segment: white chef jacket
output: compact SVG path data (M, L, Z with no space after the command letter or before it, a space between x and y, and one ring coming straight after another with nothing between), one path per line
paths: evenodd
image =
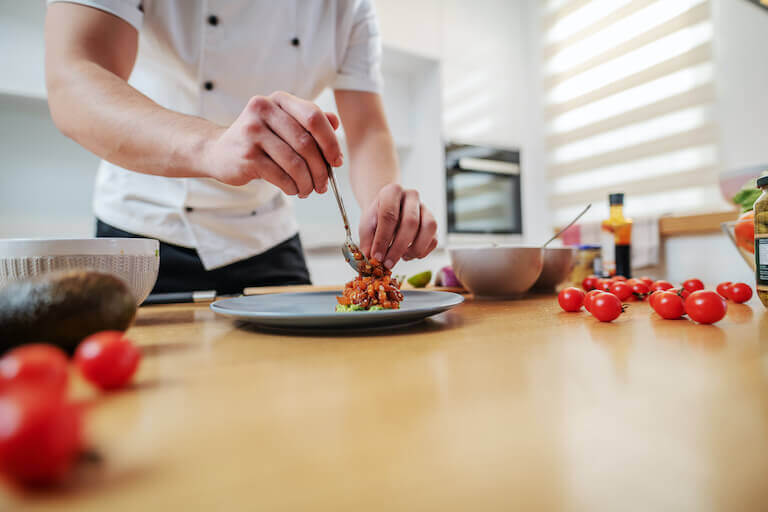
M181 113L199 116L222 125L231 125L251 97L282 90L306 99L314 99L326 88L379 92L381 87L380 61L381 45L377 22L371 0L47 0L72 2L103 10L124 20L139 30L139 51L129 83L161 106ZM208 270L259 254L295 235L298 228L290 202L279 189L260 179L238 188L210 179L161 177L133 172L102 160L97 174L93 206L96 217L121 229L196 250Z

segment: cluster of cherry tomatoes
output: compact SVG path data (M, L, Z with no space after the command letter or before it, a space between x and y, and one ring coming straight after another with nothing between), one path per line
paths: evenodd
M49 344L35 343L13 349L0 357L0 475L14 483L30 486L48 485L57 482L67 474L83 448L82 427L82 406L68 398L70 362L66 354L59 348ZM141 355L137 347L120 332L104 331L90 336L81 342L74 355L74 365L85 380L102 390L113 390L126 386L131 380L140 362Z
M558 296L558 301L562 309L567 312L578 312L583 307L601 322L612 322L626 309L622 302L647 300L655 312L664 319L679 319L686 315L698 323L711 324L720 320L725 316L727 309L727 299L740 304L752 298L752 288L744 283L725 282L718 285L717 291L707 290L700 279L688 279L678 288L667 281L662 280L654 281L647 277L628 279L620 275L606 280L593 275L583 279L582 289L571 287L563 289Z

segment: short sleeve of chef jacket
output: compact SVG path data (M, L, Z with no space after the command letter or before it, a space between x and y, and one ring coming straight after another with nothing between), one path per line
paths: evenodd
M335 90L356 90L372 92L381 92L382 80L380 67L382 50L381 41L377 17L371 0L351 0L346 3L348 9L353 9L353 14L351 18L351 28L347 31L342 27L338 27L340 34L348 34L346 41L339 45L344 50L339 60L339 66L336 79L332 86Z
M49 5L56 2L74 3L94 8L109 13L118 17L132 25L137 31L141 29L143 18L143 13L140 0L46 0Z

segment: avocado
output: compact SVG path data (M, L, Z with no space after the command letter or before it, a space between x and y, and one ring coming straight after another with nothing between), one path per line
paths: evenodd
M61 273L50 273L35 279L9 283L0 289L0 353L21 344L32 342L44 342L56 345L71 354L83 338L93 333L105 330L126 330L134 319L137 310L134 298L122 280L110 274L86 271L69 271Z

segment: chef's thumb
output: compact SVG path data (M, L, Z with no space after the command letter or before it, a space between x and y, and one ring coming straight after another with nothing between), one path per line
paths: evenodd
M368 209L361 219L359 227L360 245L360 249L367 258L371 258L371 250L377 225L378 215L378 199L375 204L368 208Z

